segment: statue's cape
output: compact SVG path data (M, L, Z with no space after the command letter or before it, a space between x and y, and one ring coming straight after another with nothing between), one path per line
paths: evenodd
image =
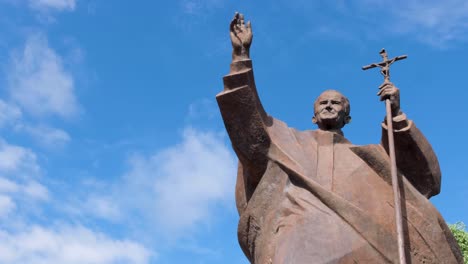
M267 155L270 162L269 167L278 167L282 173L277 169L267 170L254 193L252 201L245 198L245 205L240 207L241 219L239 226L239 239L246 255L252 254L252 246L258 238L256 247L268 247L264 251L271 256L276 254L277 262L285 261L279 252L290 251L294 245L286 246L287 250L266 245L274 239L261 234L261 229L273 228L282 214L274 216L270 213L276 209L275 204L281 203L281 194L288 184L306 190L334 213L327 216L350 228L370 245L368 251L375 251L381 261L392 263L398 259L397 238L394 225L389 226L389 217L394 224L393 200L388 196L382 199L382 207L387 207L385 217L379 214L380 210L367 210L366 200L372 199L373 190L359 194L359 200L348 194L353 192L358 188L360 177L369 177L369 184L380 183L375 186L387 194L392 190L389 158L381 145L354 146L342 136L335 134L332 138L332 147L343 152L346 157L351 155L348 174L342 177L352 177L356 179L355 185L348 184L341 190L332 190L318 178L321 170L316 160L322 159L318 150L321 146L322 138L318 131L297 131L288 127L277 119L269 130L272 141ZM458 263L461 259L450 232L441 216L428 200L401 174L400 186L403 200L406 242L409 246L408 257L414 260L424 260L428 263ZM242 183L242 179L238 179L237 194L238 203L242 204ZM242 168L239 169L239 178L243 178ZM286 179L278 179L284 174ZM262 263L258 258L254 263ZM255 195L262 195L261 200ZM268 258L263 255L260 259Z

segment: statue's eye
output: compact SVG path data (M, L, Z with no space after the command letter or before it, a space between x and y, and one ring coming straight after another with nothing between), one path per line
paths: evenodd
M327 101L322 101L321 100L320 105L325 105L329 102Z
M341 104L341 101L332 101L332 104L339 105Z

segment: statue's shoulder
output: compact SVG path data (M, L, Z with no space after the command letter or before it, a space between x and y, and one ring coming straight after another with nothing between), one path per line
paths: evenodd
M272 120L271 124L267 127L268 132L273 142L294 142L298 140L299 138L310 137L311 133L313 132L312 130L308 130L302 131L290 126L286 123L285 122L275 118L270 119Z
M291 141L293 134L290 130L290 129L286 123L278 119L272 117L271 119L271 123L267 126L267 130L270 137L273 143L276 143L287 142Z

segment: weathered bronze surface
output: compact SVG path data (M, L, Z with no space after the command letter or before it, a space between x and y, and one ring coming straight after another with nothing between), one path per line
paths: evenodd
M250 262L259 264L276 263L304 264L309 263L398 263L397 237L386 125L382 123L382 139L380 144L355 146L344 137L341 128L351 120L348 99L338 92L331 90L323 92L315 102L313 122L318 125L318 130L299 131L268 115L265 111L257 94L249 52L252 39L251 22L245 23L242 14L236 14L230 26L230 31L233 50L230 74L224 77L224 90L216 96L227 131L239 160L236 190L236 201L239 214L238 238L242 249ZM397 167L400 178L403 224L407 263L462 263L462 257L456 242L442 217L427 199L439 193L441 175L437 159L430 145L422 134L400 109L399 90L389 82L381 87L380 100L390 100L392 115Z

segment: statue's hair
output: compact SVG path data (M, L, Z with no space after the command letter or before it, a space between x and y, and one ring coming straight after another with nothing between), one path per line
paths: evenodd
M318 102L318 100L324 93L331 92L337 93L341 95L343 104L344 104L346 117L350 115L350 103L347 97L345 96L340 92L336 90L330 89L328 90L326 90L319 95L314 102L314 109L315 107L315 106Z

